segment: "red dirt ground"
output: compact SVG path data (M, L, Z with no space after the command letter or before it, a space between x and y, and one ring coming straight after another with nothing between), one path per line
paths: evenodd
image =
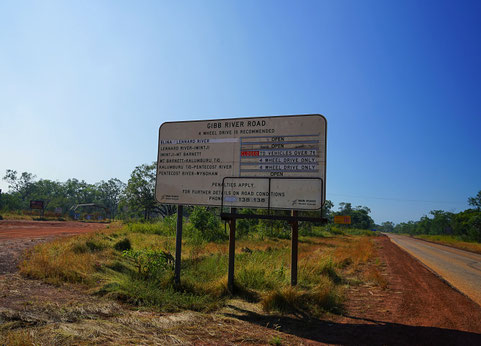
M0 220L0 240L23 238L36 238L50 236L71 235L95 231L106 227L105 224L97 223L66 222L58 221L37 221L15 220Z

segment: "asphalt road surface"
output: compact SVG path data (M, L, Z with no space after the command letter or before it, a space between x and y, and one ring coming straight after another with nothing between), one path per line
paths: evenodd
M393 242L413 256L445 280L451 285L466 295L481 306L481 255L453 248L416 239L410 237L391 234L386 234Z

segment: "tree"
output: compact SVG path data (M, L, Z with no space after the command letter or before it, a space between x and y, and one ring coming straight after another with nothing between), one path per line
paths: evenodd
M339 211L338 215L350 215L352 211L352 207L351 203L346 202L342 202L340 203L339 204Z
M374 225L374 221L368 214L372 211L368 207L364 206L357 206L354 208L352 208L352 204L347 202L340 202L339 205L339 211L335 215L346 215L351 217L351 226L355 228L366 229L371 229Z
M125 192L126 197L129 207L135 210L142 210L145 219L149 219L150 215L157 207L154 193L156 172L156 164L154 161L151 165L145 164L135 167L127 184Z
M479 211L481 210L481 190L480 190L475 197L469 197L468 200L468 204L474 207Z
M108 182L102 181L96 184L96 188L98 192L98 202L108 208L109 208L111 215L112 219L115 219L115 215L118 208L119 203L124 194L126 188L126 184L115 178L113 178L106 181Z
M322 208L322 216L330 221L332 220L333 216L332 208L334 207L334 203L332 201L328 200L326 200L324 205Z
M362 206L356 206L351 212L351 223L352 227L356 228L365 229L370 229L374 226L374 222L372 218L369 216L370 210L368 207Z
M61 183L54 181L46 179L41 179L38 181L32 183L29 198L35 200L40 200L44 201L44 209L47 209L50 204L54 204L54 207L58 207L61 199L63 195L63 188Z
M432 219L425 215L421 217L419 221L415 222L414 226L410 233L411 235L418 234L429 234L431 233L432 223Z
M408 223L404 222L398 224L394 227L394 231L395 233L404 234L414 234L415 226L416 228L416 223L413 221L409 221L407 222Z
M143 212L145 219L148 219L153 213L157 213L163 216L167 216L176 212L176 207L171 205L162 205L157 202L155 198L156 162L151 163L153 164L145 164L135 167L127 184L125 191L125 199L129 207L134 210Z
M440 210L434 210L429 213L434 216L433 217L431 225L430 234L452 234L453 232L452 222L454 214L449 212L447 212Z
M390 221L385 221L387 222L383 222L380 227L383 232L387 232L392 233L394 230L394 223Z
M19 177L17 171L9 169L7 169L4 177L3 178L9 186L9 191L17 195L22 201L26 201L27 198L31 191L32 185L36 176L27 172L23 172Z

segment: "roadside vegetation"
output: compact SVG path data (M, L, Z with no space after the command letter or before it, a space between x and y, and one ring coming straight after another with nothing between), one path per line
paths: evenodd
M109 297L141 307L150 307L167 312L190 310L207 312L221 308L231 296L227 288L227 273L228 253L227 234L219 220L204 208L197 208L185 222L182 255L182 274L180 287L175 286L173 280L173 266L175 247L175 215L154 223L130 223L93 234L84 235L39 245L28 252L19 268L23 275L58 285L66 283L79 284L87 288L91 293ZM379 285L384 284L371 274L363 274L361 267L375 258L375 249L369 236L375 232L327 227L300 228L298 287L290 288L290 242L283 230L276 235L257 224L243 234L236 243L235 296L246 301L259 303L266 312L291 313L308 316L319 316L324 313L342 313L343 293L346 286L355 285L367 280Z
M155 193L156 162L149 164L143 164L134 168L127 183L115 178L93 184L74 178L62 182L45 179L37 179L33 173L25 172L20 173L12 169L7 169L2 179L8 184L8 192L0 192L0 215L7 219L68 220L88 219L90 221L102 219L118 219L127 222L137 222L141 220L150 221L170 216L176 213L176 207L171 205L163 205L156 202ZM349 215L352 221L351 227L361 229L372 229L376 227L370 215L370 209L365 206L353 206L347 202L340 202L338 211L333 211L334 204L327 199L322 214L331 224L335 215ZM281 221L275 222L260 221L260 225L268 232L272 230L277 234L281 233L287 224ZM30 210L30 203L33 200L43 201L44 210ZM251 227L253 220L239 220L240 227L239 232L243 232ZM191 208L185 211L184 216L188 216L195 210ZM95 204L95 206L85 206L74 209L79 204ZM245 209L241 212L250 213L254 211ZM312 212L318 217L319 212ZM266 212L258 210L257 213Z
M456 213L448 212L440 210L435 210L431 211L429 216L425 215L417 221L412 221L400 223L395 225L391 222L385 222L381 225L377 227L380 231L402 234L407 234L419 238L459 248L481 253L481 191L479 191L475 197L468 197L468 203L472 208Z
M481 254L481 243L477 242L470 242L464 241L462 237L453 236L447 235L416 235L413 237L433 242L440 244L449 246Z
M238 219L236 232L235 291L230 293L227 286L228 250L228 230L218 217L219 209L200 207L184 207L181 285L174 285L174 271L176 207L157 204L154 196L155 164L144 164L135 168L126 185L117 179L91 184L75 179L59 182L44 179L36 180L33 174L8 170L3 179L9 184L9 192L0 194L0 213L8 219L40 220L37 211L29 211L29 200L44 200L43 220L69 220L73 218L72 206L81 203L96 203L109 209L116 220L100 232L60 239L38 245L26 252L19 266L22 275L60 286L75 286L84 289L97 299L106 298L111 303L122 302L134 307L137 313L152 310L170 312L194 311L204 319L219 315L205 313L222 311L239 302L268 314L290 314L301 317L317 317L327 314L343 314L345 295L349 287L365 284L387 288L372 236L378 234L369 229L375 228L369 208L340 202L338 211L333 211L334 204L327 200L321 215L329 220L327 225L299 222L299 237L298 286L290 287L290 226L287 222L246 219ZM30 334L12 331L8 336L13 344L29 343ZM333 215L350 215L352 222L350 227L332 225ZM238 209L240 213L265 213L265 210ZM307 216L319 216L319 212L302 212ZM273 338L272 343L280 343L280 339ZM88 208L83 214L93 214Z

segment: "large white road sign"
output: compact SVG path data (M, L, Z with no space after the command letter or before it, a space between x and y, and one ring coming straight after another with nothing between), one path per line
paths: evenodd
M159 203L176 204L241 207L292 209L320 209L325 199L326 145L326 119L320 115L286 116L264 117L178 122L169 122L162 124L159 130L159 146L157 166L156 197Z

